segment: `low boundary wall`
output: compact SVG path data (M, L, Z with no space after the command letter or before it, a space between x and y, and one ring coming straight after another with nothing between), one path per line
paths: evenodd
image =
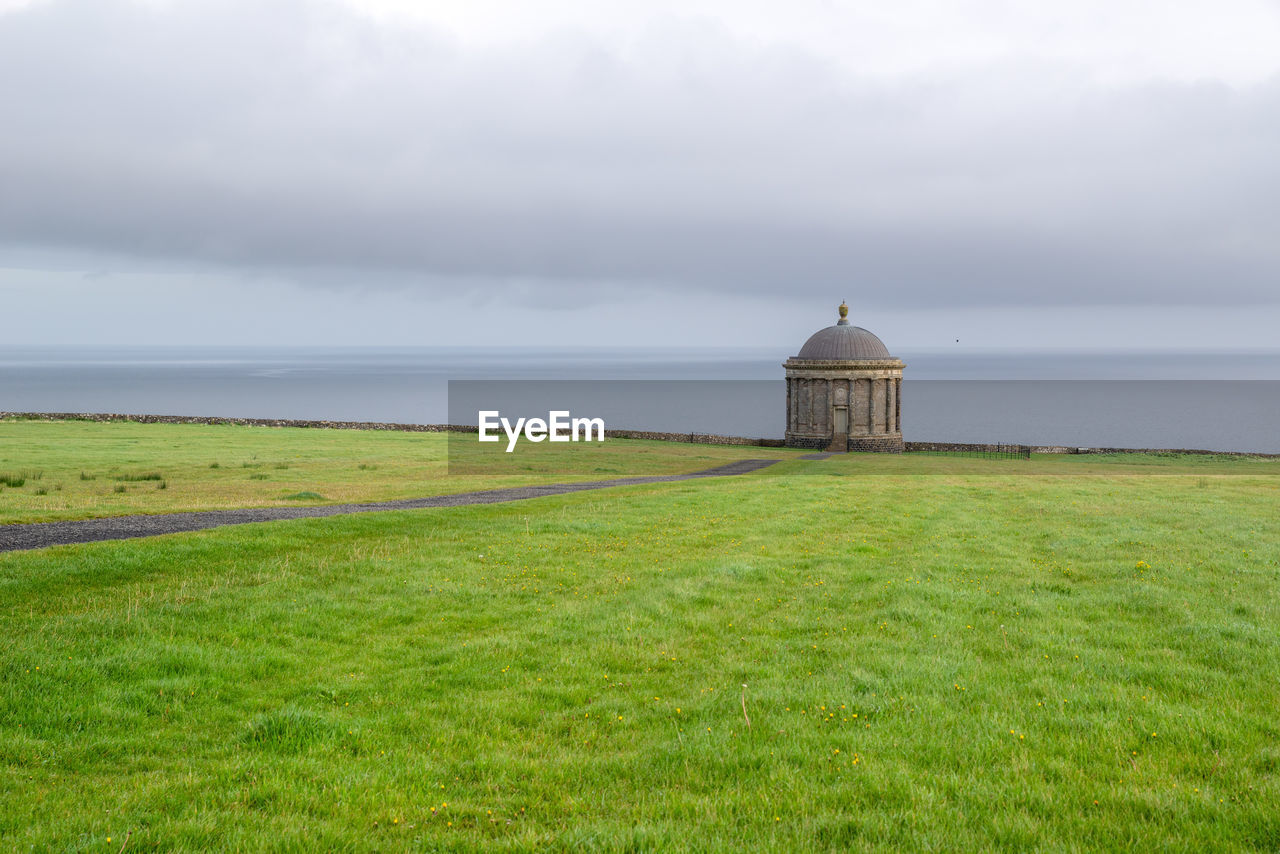
M246 418L105 413L48 413L0 411L0 419L57 421L124 422L178 424L189 424L367 430L436 433L444 432L475 433L479 428L470 425L424 424L348 421ZM678 433L616 429L606 429L605 437L723 445L770 447L785 447L783 439L757 438L698 433ZM1030 452L1040 454L1104 454L1203 455L1266 458L1280 458L1277 453L1219 451L1196 449L1043 446L1031 445ZM994 452L1009 446L997 444L906 441L902 444L907 452L963 453Z

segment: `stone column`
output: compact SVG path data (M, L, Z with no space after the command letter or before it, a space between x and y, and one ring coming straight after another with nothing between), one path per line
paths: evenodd
M876 436L883 432L884 426L884 398L883 381L879 379L870 380L871 394L871 433Z
M830 379L823 381L825 387L824 396L824 432L833 432L834 428L834 382Z
M796 406L795 387L796 381L794 376L787 376L787 429L795 433L796 425Z
M900 411L901 407L901 378L894 379L895 391L895 423L897 431L901 431L900 421L901 415Z
M897 430L896 412L897 408L896 403L896 387L894 379L891 378L885 381L886 395L886 427L888 433L893 433Z

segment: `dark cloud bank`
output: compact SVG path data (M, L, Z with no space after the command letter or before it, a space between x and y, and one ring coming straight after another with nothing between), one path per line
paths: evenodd
M343 7L317 2L203 2L145 6L111 0L64 0L0 16L0 240L11 249L38 247L285 276L306 284L454 288L540 281L559 299L596 280L634 288L743 293L831 294L853 281L871 283L858 299L887 308L1056 304L1274 304L1280 300L1280 78L1242 89L1215 82L1104 87L1090 83L1085 71L1026 60L934 77L863 77L800 51L744 45L710 22L669 23L620 49L567 33L504 49L461 47L440 30L377 23Z

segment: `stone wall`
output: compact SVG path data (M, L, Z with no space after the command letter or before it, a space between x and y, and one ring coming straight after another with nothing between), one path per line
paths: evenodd
M418 424L342 421L186 416L150 415L106 413L46 413L0 412L0 419L63 421L122 422L178 424L230 425L237 426L372 430L411 432L478 432L477 426L440 424Z
M1249 452L1218 451L1199 449L1114 448L1110 447L1034 446L1029 446L1031 453L1036 454L1144 454L1169 456L1174 455L1202 455L1265 458L1280 458L1280 454ZM908 452L930 452L953 453L975 452L998 453L1010 446L1006 445L975 443L922 442L904 442L904 449Z
M853 406L850 414L851 426L851 434L856 435L865 435L869 433L871 428L871 381L864 378L858 378L854 381Z
M855 441L849 446L860 450L897 452L901 450L900 403L900 385L903 363L898 359L858 360L804 360L794 357L785 362L787 386L787 419L786 444L791 447L828 449L833 441L839 444L843 439L832 436L839 425L841 436L870 441Z
M770 447L782 447L786 444L783 439L739 437L715 434L657 432L649 431L639 431L620 429L605 429L605 438L616 438L682 442L700 444Z
M789 447L802 449L819 450L825 451L831 443L831 436L815 436L793 435L786 440L785 445Z
M852 436L847 438L847 451L854 452L902 453L904 449L904 443L900 436Z

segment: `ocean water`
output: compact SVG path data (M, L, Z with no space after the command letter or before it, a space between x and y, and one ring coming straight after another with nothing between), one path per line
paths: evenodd
M502 380L534 390L536 381L574 381L597 390L572 402L607 414L609 427L779 437L785 428L782 360L789 354L771 349L518 349L414 348L283 349L215 348L0 348L0 411L82 412L437 423L461 418L459 400L450 418L449 380ZM1280 351L1229 353L995 353L933 351L900 353L906 364L902 402L903 432L907 440L1210 449L1280 453ZM637 386L604 380L682 381L646 385L651 391L637 396ZM561 407L548 398L543 409Z

